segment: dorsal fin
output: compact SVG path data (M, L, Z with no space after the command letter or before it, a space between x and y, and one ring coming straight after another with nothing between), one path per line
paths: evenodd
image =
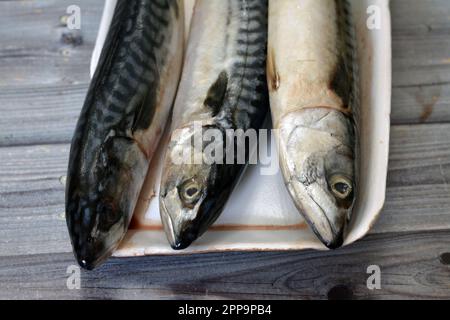
M228 86L228 76L226 71L222 71L219 75L217 79L212 85L208 91L207 96L204 102L204 105L212 109L213 117L217 115L220 111L223 105Z

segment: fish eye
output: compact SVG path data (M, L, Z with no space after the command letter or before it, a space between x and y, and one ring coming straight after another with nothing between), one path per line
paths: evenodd
M333 175L330 180L330 186L331 190L335 197L342 200L346 200L352 193L353 189L353 184L351 180L347 177L342 175Z
M184 183L183 183L179 189L179 194L181 199L185 202L189 204L195 204L199 199L201 195L202 190L199 184L193 180L189 180Z

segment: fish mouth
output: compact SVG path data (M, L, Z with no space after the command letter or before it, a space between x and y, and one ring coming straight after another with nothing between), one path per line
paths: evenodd
M173 250L183 250L187 248L194 242L197 237L196 234L192 228L187 226L187 223L176 223L172 218L167 208L165 203L165 199L161 196L160 200L161 218L166 236L169 243Z
M77 230L81 227L75 228L70 227L76 223L72 222L69 225L69 232L71 239L74 256L81 268L88 270L93 270L102 264L110 257L120 244L126 232L122 232L124 225L123 218L121 218L108 227L107 231L99 231L99 212L92 216L89 216L90 226L82 226L81 230ZM82 217L86 218L86 214L82 214ZM87 211L81 211L84 213Z
M84 269L91 271L106 261L113 253L117 247L119 245L111 245L110 247L105 250L102 254L93 258L87 254L77 254L75 251L75 256L79 265Z
M344 236L343 228L340 228L337 232L333 225L329 220L325 212L320 208L322 212L322 216L326 219L328 225L329 231L332 235L328 240L325 236L323 232L320 232L314 223L310 220L310 215L306 213L304 216L313 231L322 243L329 249L334 250L342 247L344 240Z
M192 244L194 240L189 237L185 237L181 238L177 237L173 243L171 243L172 250L173 249L178 251L186 249Z
M336 222L330 221L330 213L327 214L327 211L315 197L311 189L299 183L295 187L291 185L288 188L291 194L295 204L312 230L323 244L329 249L333 250L342 247L344 240L344 231L345 223L340 223L338 219ZM320 187L316 189L320 191ZM301 194L304 196L299 197Z

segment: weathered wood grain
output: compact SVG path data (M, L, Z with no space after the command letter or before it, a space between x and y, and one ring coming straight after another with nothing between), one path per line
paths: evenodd
M58 252L70 252L70 243L65 226L64 203L64 191L63 180L66 174L69 145L58 145L7 148L0 148L0 237L0 255Z
M26 144L68 142L71 138L89 83L88 67L98 28L104 1L71 0L45 1L0 1L0 146ZM70 30L61 23L61 17L65 15L68 5L78 5L81 10L81 30Z
M76 83L86 83L89 79L86 72L82 67L88 64L96 36L104 1L70 0L47 0L45 1L0 1L1 20L0 37L1 41L0 52L1 63L0 68L0 88L7 87L22 87L27 86L63 84L70 85ZM81 30L69 30L61 21L69 5L78 5L81 10Z
M113 259L95 272L81 272L81 290L68 290L66 284L68 266L75 264L71 254L61 254L5 257L0 260L0 299L7 298L27 299L32 298L71 299L145 299L190 298L210 299L221 298L262 299L327 299L332 289L337 286L345 286L345 296L358 299L391 299L406 298L411 299L448 298L450 294L450 266L442 263L440 256L450 250L450 233L446 231L373 235L360 242L342 250L322 253L309 251L284 253L227 253L169 257L157 257ZM367 287L367 269L371 264L381 267L381 290L370 291Z
M391 0L393 49L393 87L392 110L392 123L450 122L450 40L450 7L447 0L425 0L421 1L401 0Z
M428 230L446 228L450 229L450 124L430 124L426 125L411 125L393 126L391 130L390 157L388 175L388 185L385 208L378 222L371 232L392 232L414 230Z
M90 54L93 48L102 8L102 1L74 0L58 1L0 1L0 75L0 146L69 142L88 86ZM432 122L450 122L450 15L450 7L446 0L425 0L421 1L401 0L391 0L393 31L393 93L392 120L393 124ZM69 4L78 4L82 10L82 27L80 31L74 32L60 24L60 19ZM82 39L82 43L78 45L63 42L63 33L68 33Z
M23 86L19 87L0 88L0 134L0 146L58 143L66 143L70 141L78 118L83 100L87 90L87 83L83 84L71 85L60 84L50 85Z
M0 1L0 299L24 298L91 298L199 298L297 299L326 298L339 292L331 289L342 286L344 293L355 298L450 298L450 290L450 50L450 3L446 0L392 0L393 46L393 92L391 153L386 206L379 220L368 237L347 248L333 252L245 253L227 253L172 257L157 257L113 259L96 272L82 272L82 290L67 290L67 267L74 264L64 219L64 179L71 136L89 83L89 63L104 1L72 0L48 0L43 1ZM60 21L68 6L79 5L82 11L82 27L80 31L69 31ZM366 288L367 266L377 264L382 270L382 291L371 291Z
M434 84L432 83L450 82L450 77L448 72L450 64L447 60L449 58L450 46L448 39L450 32L450 8L446 0L425 0L421 1L401 0L391 0L393 44L394 49L393 54L394 61L393 68L397 74L394 83L395 86L420 86Z
M9 147L0 148L0 246L0 255L36 254L54 252L69 252L70 248L64 218L64 187L60 180L66 173L69 144L53 145ZM391 154L386 207L372 232L377 233L450 229L450 145L450 124L395 126L392 129Z

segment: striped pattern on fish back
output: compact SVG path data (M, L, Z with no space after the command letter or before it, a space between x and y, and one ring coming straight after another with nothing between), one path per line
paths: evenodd
M87 131L85 127L89 127L89 138L94 139L92 147L100 145L111 133L124 136L129 136L136 130L148 128L152 119L160 84L159 76L166 63L170 41L174 26L174 15L176 19L180 16L178 0L119 0L117 4L110 29L99 61L99 65L93 78L77 128L78 139L83 139L82 135Z
M233 49L231 53L233 62L230 68L229 81L227 95L222 109L216 118L221 127L246 130L250 128L259 128L264 120L268 106L268 93L266 77L266 72L267 35L268 29L267 18L268 12L268 4L267 0L230 0L228 16L240 17L238 33L234 38L235 43L228 43Z
M359 114L359 71L357 61L357 48L355 30L352 17L351 8L351 3L347 0L335 0L337 13L338 33L339 39L341 39L342 68L345 73L345 77L340 78L341 82L345 81L346 83L338 93L342 96L345 103L350 110L356 124L358 124Z
M351 122L353 125L353 135L354 143L353 147L354 157L357 161L354 162L355 168L355 179L354 183L357 187L360 182L360 163L357 159L360 159L360 122L361 124L360 111L361 104L360 95L360 81L358 59L358 54L356 38L356 32L351 9L351 3L347 0L335 0L336 2L339 28L338 29L343 40L343 53L347 70L347 78L349 82L348 107L351 112ZM357 197L358 188L354 188L355 198Z

